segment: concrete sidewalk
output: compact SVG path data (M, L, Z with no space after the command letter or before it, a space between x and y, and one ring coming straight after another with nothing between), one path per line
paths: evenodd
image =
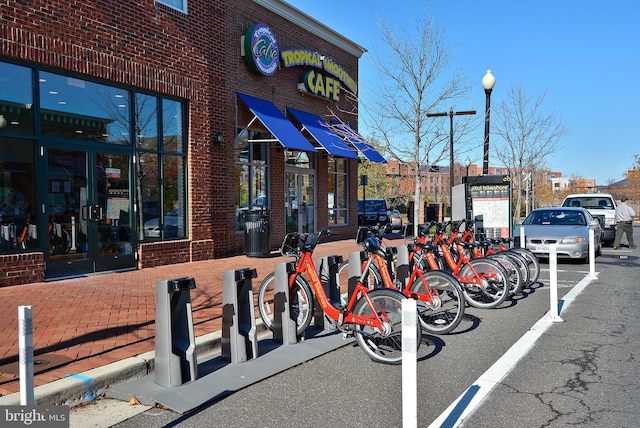
M152 367L155 345L155 301L156 283L161 280L183 277L195 278L197 288L192 293L194 326L199 355L208 353L219 346L222 308L222 280L224 271L245 268L256 268L259 277L253 280L254 291L277 263L293 260L274 252L267 258L251 258L240 256L191 263L172 265L41 283L0 288L0 304L3 310L0 314L0 405L19 404L18 321L18 306L31 306L33 315L34 379L36 404L76 404L101 394L109 385L148 374ZM313 256L342 255L346 261L351 252L361 250L352 239L318 244ZM391 243L397 246L402 240Z

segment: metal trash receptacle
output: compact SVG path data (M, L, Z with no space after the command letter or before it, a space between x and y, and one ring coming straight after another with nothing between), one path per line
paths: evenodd
M244 252L247 257L266 257L270 255L270 211L266 210L250 210L245 213L244 236Z
M196 380L197 376L197 362L190 290L196 288L194 278L180 278L168 280L158 281L156 285L156 331L154 379L157 384L169 388L181 385Z

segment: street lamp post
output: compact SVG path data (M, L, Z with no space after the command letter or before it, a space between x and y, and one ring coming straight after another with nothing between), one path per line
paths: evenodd
M454 181L454 161L453 138L453 117L459 115L472 115L476 114L476 110L470 111L462 111L454 112L453 107L447 112L431 113L427 113L426 117L434 117L449 116L450 122L450 184L450 197L449 204L450 212L452 213L452 201Z
M471 163L471 159L467 156L465 159L464 164L466 168L466 175L468 181L469 169Z
M469 198L469 186L468 182L469 182L468 178L469 174L469 168L471 163L471 159L467 156L464 161L464 164L466 168L465 183L465 219L470 219L471 217L471 210Z
M486 97L485 120L484 143L483 171L483 175L488 175L489 161L489 151L490 107L490 99L492 90L495 84L496 79L492 74L491 70L487 70L487 72L482 79L482 85L485 91Z

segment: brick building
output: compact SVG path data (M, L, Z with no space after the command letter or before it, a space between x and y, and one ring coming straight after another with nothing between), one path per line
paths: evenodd
M329 112L351 109L341 91L357 88L358 60L366 50L281 0L154 0L119 2L50 0L6 3L0 6L0 213L0 286L28 283L50 278L209 259L243 252L247 211L270 218L270 248L277 248L286 231L312 232L329 226L347 236L355 236L358 156L367 156L367 146L347 144L348 138L325 127ZM357 116L339 118L357 130Z

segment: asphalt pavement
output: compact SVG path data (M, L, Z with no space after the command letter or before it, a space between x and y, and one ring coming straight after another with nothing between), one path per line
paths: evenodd
M103 352L75 359L97 365L106 354L108 363L98 365L87 371L74 371L73 358L66 356L56 369L37 373L36 398L52 404L76 404L85 399L98 397L92 404L72 408L71 426L106 426L245 426L252 421L261 426L296 426L329 410L330 419L358 426L379 426L380 420L396 425L402 402L398 389L399 368L371 363L357 347L348 346L257 384L187 415L178 415L164 410L99 398L108 385L148 373L149 360L153 358L153 311L152 299L156 280L187 275L196 277L199 290L193 301L201 353L215 353L219 344L220 308L214 309L221 302L220 284L223 270L256 261L241 257L190 264L81 278L61 283L49 283L0 288L0 305L16 307L34 299L36 289L49 309L34 310L34 347L37 357L45 359L48 353L78 352L82 344L90 342L98 348L100 340L111 341L110 347L102 343ZM471 413L464 416L461 426L564 426L577 423L589 426L634 426L638 416L637 403L638 369L634 364L639 325L635 316L638 293L638 251L624 248L616 251L607 247L596 263L597 274L560 314L563 322L554 323L493 387ZM473 390L476 381L544 318L548 309L548 279L543 279L539 287L529 291L525 298L497 310L487 311L469 310L465 321L452 336L425 338L418 364L419 396L433 403L426 412L421 404L418 416L419 426L427 426L442 417L455 402ZM93 301L93 305L83 307L83 312L94 311L93 318L115 320L115 326L86 324L83 331L79 326L81 318L58 327L55 314L67 313L81 293L83 301ZM559 275L559 299L585 278L589 265L562 264L558 266L569 273ZM351 241L328 243L320 255L346 254L358 248ZM9 389L18 381L8 382L7 370L3 370L0 385L6 393L0 399L0 405L15 404L16 392ZM0 367L10 367L11 354L17 354L17 346L8 351L5 347L9 341L5 330ZM74 329L68 338L58 337L57 347L50 342L38 348L39 338ZM121 306L107 305L101 296L107 289L119 296ZM257 260L263 277L280 258ZM349 385L360 385L356 390L366 389L373 380L367 400L355 394ZM51 311L49 324L42 326L38 320L47 310ZM130 313L146 313L146 319L132 322ZM120 346L114 338L127 336L128 342ZM66 371L72 375L55 374L49 382L44 375ZM6 330L11 324L10 317L4 314ZM71 389L73 397L61 400ZM98 337L95 331L111 332ZM140 294L146 303L142 312Z
M591 277L588 265L565 262L558 263L557 282L560 317L550 322L550 272L545 264L540 283L498 309L484 310L469 308L463 322L453 334L444 336L424 336L418 357L417 374L417 427L562 427L579 425L589 427L635 427L640 416L637 393L640 382L640 369L635 362L640 349L637 339L640 329L637 317L639 259L637 250L605 248L603 255L597 259L595 277ZM295 427L310 423L334 426L402 426L402 371L400 367L372 363L355 345L346 347L308 362L184 415L157 408L149 409L116 425L120 427L174 426L178 427L223 426L227 428L250 426Z

